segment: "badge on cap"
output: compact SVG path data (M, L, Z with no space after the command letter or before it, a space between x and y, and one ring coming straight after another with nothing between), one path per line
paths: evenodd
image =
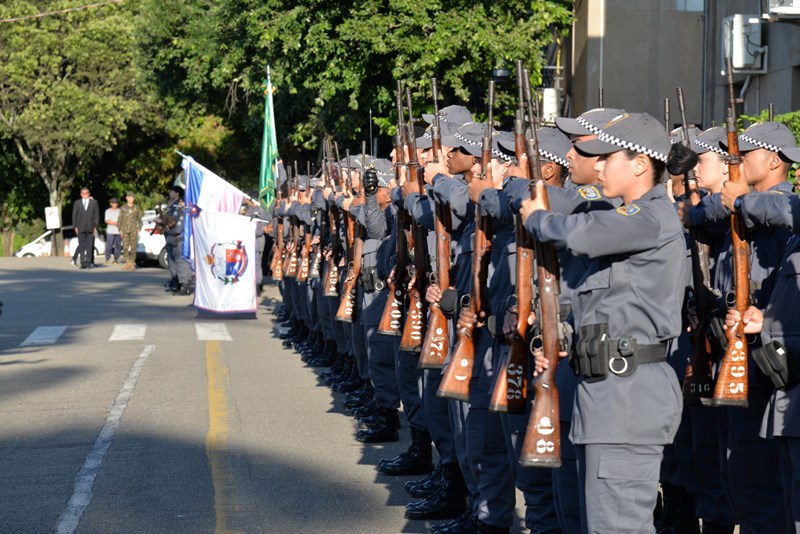
M640 207L634 204L627 206L621 206L615 210L620 214L626 216L632 216L640 211Z
M587 200L597 200L601 198L600 193L596 187L591 185L586 185L588 186L583 186L578 189L578 192L581 197Z

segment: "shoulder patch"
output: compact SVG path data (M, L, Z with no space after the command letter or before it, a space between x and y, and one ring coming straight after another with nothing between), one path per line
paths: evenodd
M578 190L579 195L583 198L587 200L596 200L601 198L601 194L596 187L591 185L581 186Z
M615 210L620 214L626 216L632 216L636 214L640 211L640 207L634 204L627 206L620 206Z

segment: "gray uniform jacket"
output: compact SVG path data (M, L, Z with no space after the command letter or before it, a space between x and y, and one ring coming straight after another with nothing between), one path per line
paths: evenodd
M542 211L531 214L525 226L536 238L567 250L572 254L592 258L591 266L576 289L572 304L576 330L585 325L608 324L608 337L615 340L628 334L642 344L666 343L680 334L683 292L688 276L683 230L663 184L659 184L629 206L611 210L566 215ZM590 383L579 377L570 438L574 444L615 443L641 445L671 443L678 428L683 401L675 371L665 362L641 365L631 376L620 377L612 373L604 380Z

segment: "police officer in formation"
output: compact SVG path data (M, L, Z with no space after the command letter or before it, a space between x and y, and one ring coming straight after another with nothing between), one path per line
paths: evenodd
M430 521L433 533L503 533L513 527L516 489L524 495L524 525L535 533L734 533L800 533L800 388L800 204L788 179L792 162L800 162L800 149L789 128L774 122L755 124L739 135L741 182L730 181L730 158L725 128L668 132L653 116L619 109L595 109L536 128L539 179L532 187L527 156L516 153L514 133L490 130L491 158L482 162L484 127L461 105L439 111L439 132L432 132L433 116L422 116L429 126L398 136L390 161L362 154L337 161L328 156L316 176L289 174L272 209L274 242L272 267L285 303L278 316L290 329L284 340L311 366L330 367L319 375L322 382L344 395L340 402L359 420L355 438L366 444L399 441L402 411L412 439L407 452L381 460L376 469L388 476L427 475L405 483L408 519ZM554 246L558 258L559 354L555 375L560 407L561 465L556 469L520 466L535 397L533 385L552 363L538 347L540 310L535 290L527 335L526 413L505 413L494 406L496 389L506 375L516 315L520 238ZM702 239L708 258L709 292L716 299L708 320L715 373L725 352L725 329L744 324L750 360L747 407L688 406L682 388L694 339L686 333L699 323L693 299L689 249L695 239ZM730 213L740 215L748 229L751 305L743 314L729 307L734 285ZM475 232L485 232L491 245L485 261L485 301L477 314L468 306L474 283ZM409 300L419 276L425 279L419 307L445 316L442 332L426 332L410 322ZM424 348L449 347L439 366L428 365ZM448 395L446 385L452 375L468 384L464 396ZM466 331L472 348L470 368L458 348ZM415 349L400 348L409 332L418 336ZM440 288L437 267L446 268L450 283ZM429 272L416 272L420 253ZM450 248L436 247L443 238Z

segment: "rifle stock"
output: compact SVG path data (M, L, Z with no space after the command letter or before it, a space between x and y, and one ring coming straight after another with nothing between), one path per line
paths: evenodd
M309 278L311 245L311 233L309 228L304 225L303 234L304 232L303 245L300 256L298 270L296 276L296 281L299 283L307 283Z
M693 227L689 229L691 244L691 263L693 283L693 297L698 322L690 336L692 346L682 388L685 405L689 406L708 405L713 394L712 360L708 318L712 312L709 266L708 261L708 248L703 237L703 230L699 227ZM689 134L685 114L685 107L682 87L677 87L676 91L682 127L682 138L681 143L685 146L689 147ZM684 184L688 198L696 196L699 202L699 193L693 169L684 174Z
M526 333L528 329L527 319L530 314L532 305L533 263L533 243L525 230L523 222L518 216L515 225L516 261L516 298L517 324L514 332L507 338L510 348L507 356L500 364L489 407L490 411L501 413L524 414L527 408L527 365L529 350L526 339ZM522 60L517 60L516 68L518 91L518 108L516 112L514 124L515 146L515 157L519 166L525 151L525 105ZM528 177L529 172L526 167L524 177Z
M740 320L736 325L728 329L726 335L728 346L725 354L721 362L712 401L712 406L731 406L746 407L748 403L748 358L747 343L743 330L743 325ZM749 253L744 222L738 212L732 212L730 216L733 254L735 288L735 308L742 316L749 305ZM729 179L734 182L741 180L740 169L741 158L738 143L738 134L735 117L735 100L733 95L732 67L730 58L726 58L730 105L727 121L727 131L729 159Z
M541 341L543 353L548 362L548 368L534 380L534 400L519 461L523 467L539 467L556 468L561 466L561 442L559 396L555 381L555 376L559 361L560 340L559 329L560 324L558 295L559 291L558 280L560 272L556 251L552 244L535 241L534 251L536 256L538 284L539 320L541 332ZM525 81L525 96L530 118L530 136L526 136L526 149L530 176L536 181L542 181L537 137L533 118L538 116L531 102L530 78L526 70ZM549 210L549 204L546 189L542 189L544 209ZM535 198L535 190L531 191L531 199Z
M458 329L455 348L449 364L438 389L437 396L468 402L470 385L475 362L474 325L463 325ZM466 309L480 320L480 314L484 312L485 294L491 247L491 218L481 216L480 209L475 209L476 218L470 292ZM492 118L494 98L494 82L490 80L488 114L482 142L481 165L481 180L492 180L491 153Z
M410 218L413 243L414 262L410 278L411 285L408 290L408 310L400 344L400 350L411 352L421 351L426 329L427 303L424 299L427 268L427 231ZM410 89L406 86L406 92L409 114L409 121L406 126L406 142L408 149L408 178L418 185L420 195L424 195L423 179L421 175L417 156Z
M394 278L387 279L387 285L389 296L385 305L378 328L379 333L392 336L402 336L403 318L403 306L405 301L404 280L408 262L408 243L406 235L408 225L407 214L402 208L398 211L395 221L396 251ZM397 116L397 135L395 145L395 164L396 180L399 186L401 182L402 169L405 165L403 147L404 143L405 131L402 102L402 88L401 83L398 79L396 96Z
M429 368L440 369L449 351L449 322L439 306L434 304L429 307L428 324L419 362L419 368ZM434 206L434 219L436 239L436 255L437 269L435 281L442 292L450 287L450 233L451 225L449 208L437 202Z

